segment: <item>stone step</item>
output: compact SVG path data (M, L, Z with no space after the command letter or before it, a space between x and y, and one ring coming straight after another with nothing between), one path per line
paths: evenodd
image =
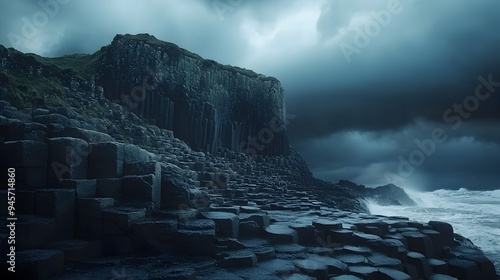
M252 251L248 250L239 250L241 251L228 252L224 255L222 259L216 263L221 267L228 268L235 268L254 267L257 262L257 257Z
M265 233L265 237L273 244L284 244L297 243L298 241L298 235L296 231L292 229L285 225L270 225L264 229Z
M215 223L216 236L225 237L237 238L239 233L239 219L237 215L231 213L223 212L205 212L201 214L206 218L213 220Z
M70 239L68 240L64 240L53 242L46 246L46 249L57 250L64 252L64 258L65 262L79 262L88 260L100 256L102 252L101 249L101 240L86 240Z
M32 215L18 215L15 223L16 227L15 231L16 233L16 250L24 250L29 249L40 248L57 239L54 233L57 228L57 223L55 218L51 218ZM0 221L2 228L6 228L9 223L8 221Z
M18 251L16 255L16 267L17 271L15 273L16 279L32 279L36 280L41 279L47 279L51 276L60 273L64 270L64 252L60 250L40 249L28 250Z
M114 236L120 236L127 235L131 233L131 224L139 222L144 221L146 216L146 209L142 208L122 207L113 207L102 210L102 225L103 235Z

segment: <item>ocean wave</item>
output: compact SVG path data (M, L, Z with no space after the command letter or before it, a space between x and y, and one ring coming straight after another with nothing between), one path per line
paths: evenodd
M488 191L475 191L462 188L458 190L446 190L442 189L431 192L426 192L406 191L408 194L417 204L416 206L380 206L374 201L369 200L365 202L371 214L390 216L404 216L416 221L425 223L431 220L436 220L450 223L454 228L455 232L469 239L477 246L494 262L497 269L500 273L500 190Z

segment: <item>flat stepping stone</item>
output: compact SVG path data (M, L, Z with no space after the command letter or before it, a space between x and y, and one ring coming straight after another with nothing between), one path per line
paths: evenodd
M437 274L449 274L448 267L448 265L444 261L436 259L428 259L429 264L431 267L433 272Z
M344 263L341 261L334 258L321 256L310 256L309 259L316 261L323 264L327 265L329 274L343 274L348 270L348 266Z
M241 206L240 209L241 213L258 213L262 211L259 207L245 206Z
M285 225L271 225L265 228L266 237L270 242L274 244L278 244L297 243L298 239L298 235L296 231L292 229Z
M243 244L238 240L234 238L217 238L216 241L217 246L220 246L225 248L228 250L239 250L246 249L246 246Z
M162 269L156 269L150 272L149 273L149 280L153 280L174 279L194 279L196 272L192 267L188 266L176 266L174 267L170 267Z
M278 245L274 246L275 249L277 253L292 254L296 254L305 253L307 250L307 248L297 244L290 244L288 245Z
M236 206L228 206L224 207L220 206L216 206L210 205L210 211L219 212L224 212L233 213L231 214L239 215L240 213L240 207Z
M377 274L378 272L378 268L373 267L369 266L360 266L354 265L356 266L350 266L348 270L348 272L361 277L364 279L376 279Z
M239 219L237 215L231 213L221 212L205 212L201 214L206 218L214 221L216 226L215 230L217 236L237 238L239 233Z
M358 246L354 246L346 245L341 248L341 251L345 253L343 254L359 254L364 256L368 256L372 254L373 252L373 250L367 247Z
M352 244L355 245L360 246L364 246L369 244L369 242L382 240L382 238L376 235L363 233L358 232L354 232L353 235L352 240Z
M363 279L353 275L339 275L341 276L336 276L329 279L331 280L363 280Z
M272 247L262 247L258 248L251 249L251 251L256 255L257 259L257 261L262 262L260 261L272 259L276 257L276 252L274 248Z
M297 273L293 274L282 279L287 280L316 280L316 278L301 274L295 274Z
M366 263L366 259L363 255L349 254L344 254L346 255L341 255L335 256L335 258L347 264L348 265L357 265Z
M64 269L64 255L63 251L57 250L46 250L34 249L32 250L26 250L17 252L16 257L16 270L13 274L20 279L46 279L55 274L61 273Z
M277 259L273 259L271 260L265 261L258 264L258 268L264 270L269 271L276 275L291 274L296 272L296 268L293 262L294 261L289 260Z
M331 255L334 251L333 249L325 247L312 247L307 249L308 253L317 255L322 256L326 256Z
M257 258L256 256L252 251L248 250L242 250L240 251L228 252L224 255L226 255L223 259L218 261L218 265L222 267L232 268L236 268L251 267L255 266L257 262Z
M213 220L207 219L196 219L192 220L187 220L183 222L179 222L177 226L179 229L200 230L210 229L215 230L215 223Z
M449 275L441 274L432 274L431 276L426 279L431 280L457 280L458 278L453 277ZM493 279L495 278L490 278Z
M401 260L393 258L388 257L384 255L373 255L375 256L371 256L367 257L368 260L373 266L378 267L383 267L395 269L401 271L403 270L403 265L401 261Z
M412 280L411 276L399 270L394 269L390 268L379 268L378 277L377 279L392 280Z
M251 239L240 239L239 241L243 244L248 248L254 248L261 247L265 246L269 244L267 240L263 239L255 238Z
M305 260L298 260L294 261L294 265L303 273L312 277L314 277L317 279L327 279L328 277L328 269L327 265L313 260L307 259L303 259Z
M342 223L339 223L331 220L325 219L319 219L317 220L312 222L312 225L318 230L328 231L333 230L341 230L342 228Z
M220 270L215 270L214 272L209 275L205 275L199 276L194 279L199 280L243 280L243 278L234 273L218 269ZM165 278L163 279L167 279L169 278Z

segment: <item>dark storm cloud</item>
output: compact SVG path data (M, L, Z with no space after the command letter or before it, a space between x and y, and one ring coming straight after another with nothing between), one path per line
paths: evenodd
M280 79L287 95L287 111L298 116L290 121L289 127L292 143L303 155L316 175L327 180L350 179L370 186L388 183L383 174L389 172L397 175L401 157L406 158L417 148L415 141L428 139L436 127L446 132L447 142L436 145L435 151L402 182L402 186L420 188L464 187L475 188L499 188L500 182L498 165L500 156L500 88L479 103L467 117L459 114L453 106L471 98L480 82L478 77L500 81L500 38L498 34L500 1L431 0L337 0L210 0L188 1L166 0L135 1L131 0L87 1L42 0L41 3L58 3L58 10L27 39L14 45L22 51L54 56L78 52L92 53L110 42L117 33L149 33L162 40L169 41L209 59L254 70ZM44 10L38 1L14 1L0 0L0 45L13 46L10 33L25 37L23 33L27 20L33 22L33 15ZM355 43L359 30L365 33L368 25L376 23L373 12L383 16L378 34L368 37L369 42L362 46ZM389 10L390 18L383 18ZM485 87L480 92L485 95Z

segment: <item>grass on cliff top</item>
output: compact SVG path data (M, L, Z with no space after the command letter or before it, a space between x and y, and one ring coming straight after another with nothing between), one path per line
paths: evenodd
M102 54L101 50L91 55L89 54L74 54L51 58L38 56L39 55L29 54L29 55L35 58L39 62L44 65L49 66L54 66L62 70L69 70L78 78L84 80L88 80L95 73L97 62Z
M52 79L44 77L28 77L22 73L11 71L6 71L2 69L0 72L9 78L9 96L14 105L19 108L32 108L42 105L54 107L67 106L65 99L67 95L65 88L58 79Z

